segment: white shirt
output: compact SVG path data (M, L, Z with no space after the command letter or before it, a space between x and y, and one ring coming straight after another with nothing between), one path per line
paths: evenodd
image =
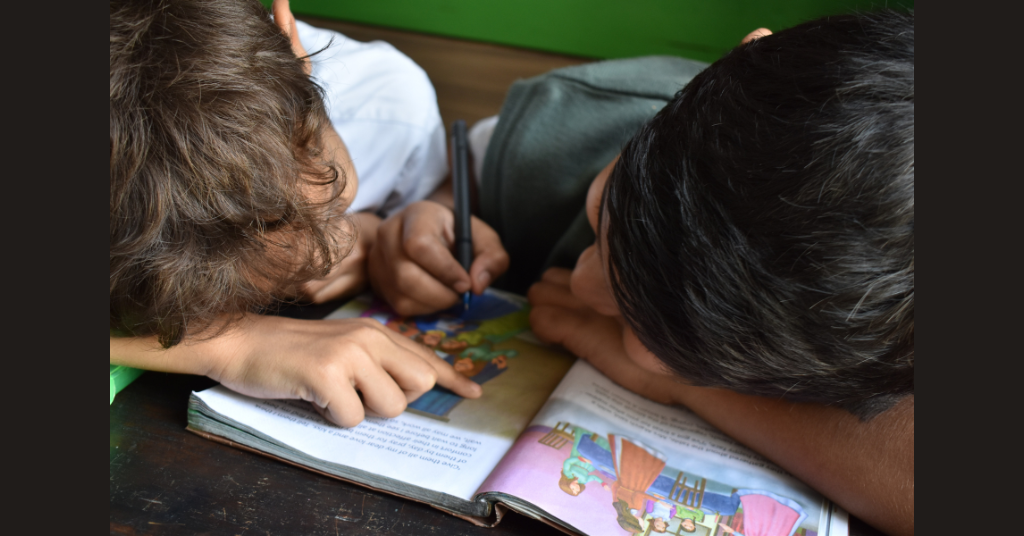
M359 179L358 191L349 212L370 211L387 215L431 194L448 173L444 127L438 109L435 91L425 72L415 63L388 43L377 41L366 43L354 40L334 31L314 27L296 20L299 38L308 53L312 54L312 77L324 89L326 105L331 122L348 149Z

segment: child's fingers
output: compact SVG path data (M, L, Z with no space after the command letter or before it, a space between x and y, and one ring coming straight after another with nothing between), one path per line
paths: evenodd
M379 227L375 246L370 253L370 261L369 276L376 289L400 315L407 316L433 312L452 305L459 300L456 293L425 271L407 256L403 243L403 225L397 217L386 221Z
M597 314L551 306L541 306L532 308L530 319L533 331L537 337L544 341L559 344L575 355L585 360L617 383L630 390L660 401L669 400L669 391L674 385L671 381L646 370L631 360L625 350L621 327L615 319Z
M471 290L469 275L450 250L453 239L454 217L452 211L437 203L423 203L415 207L404 221L402 241L404 251L408 257L438 281L459 293Z
M463 397L470 398L477 398L483 393L479 385L458 373L445 361L437 356L433 351L418 343L391 331L385 328L385 332L401 348L419 357L422 363L430 367L434 372L433 378L435 383L449 389ZM395 358L389 358L385 368L390 372L396 369L396 362ZM408 362L398 360L399 365L408 365ZM432 388L433 384L422 391L424 392ZM402 355L393 353L389 355Z
M456 292L467 292L470 288L469 275L452 253L442 236L416 231L406 232L403 242L403 249L410 259L427 273L442 284Z
M531 305L535 307L547 305L576 310L585 310L590 308L571 292L570 288L566 285L545 281L543 280L532 285L528 291L527 297Z
M366 274L362 271L337 274L331 273L332 278L309 281L302 286L302 290L306 297L315 303L323 303L357 291L364 287L366 280Z
M579 311L557 305L545 303L535 303L531 300L530 322L533 333L544 342L562 345L578 356L580 355L570 342L572 335L583 327L584 323L583 318ZM531 295L534 290L531 286ZM539 283L534 285L535 288Z
M474 259L470 272L473 292L480 295L494 280L505 272L508 268L510 260L507 252L504 248L498 235L493 229L481 220L473 217L472 224Z
M550 283L564 286L568 288L570 285L572 271L564 268L554 267L545 271L542 275L541 280Z
M347 381L332 381L326 378L321 378L321 384L314 392L314 399L310 401L322 416L328 420L342 427L350 428L358 425L366 417L363 404L351 383Z
M380 366L366 366L357 370L354 377L356 386L362 394L363 402L367 410L377 415L388 418L398 417L405 409L407 404L406 395L391 376Z
M623 348L621 326L613 319L599 314L589 309L568 308L549 304L532 307L530 317L531 327L536 336L544 341L561 345L577 356L587 358L591 355L606 351L612 347Z
M380 361L387 373L395 380L405 395L407 402L412 402L435 386L437 378L437 373L427 360L432 359L444 362L437 356L424 356L419 353L414 353L402 348Z
M455 371L453 367L446 362L440 359L435 359L427 363L433 367L437 373L437 384L450 390L460 396L467 398L479 398L482 394L482 389L480 385L476 383Z
M440 282L414 262L402 262L396 268L396 280L393 285L397 293L396 300L390 304L401 314L406 316L429 313L449 307L459 301L459 296L449 287Z

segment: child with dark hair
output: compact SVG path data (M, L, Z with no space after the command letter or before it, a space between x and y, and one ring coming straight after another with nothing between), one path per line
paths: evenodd
M482 218L499 233L511 259L510 272L496 284L520 293L530 286L533 331L542 339L561 344L631 390L664 403L683 404L725 432L763 454L861 518L889 533L913 533L914 323L914 15L885 11L811 21L775 34L760 28L712 66L675 58L657 57L609 61L562 69L512 86L485 152L480 180ZM437 261L419 254L418 263L444 283ZM420 234L439 233L422 224Z
M148 369L206 375L241 393L259 397L309 400L326 418L344 427L358 424L366 411L392 417L437 383L471 399L480 395L480 388L424 347L369 319L309 321L257 314L279 300L300 298L321 302L358 291L367 281L365 261L382 217L430 194L446 175L444 133L430 81L415 64L385 43L361 43L295 21L286 0L275 0L271 14L256 0L111 1L110 5L110 363ZM307 47L318 53L311 62Z

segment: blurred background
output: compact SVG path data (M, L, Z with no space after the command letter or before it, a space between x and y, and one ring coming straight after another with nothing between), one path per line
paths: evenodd
M508 88L516 79L533 77L556 68L602 59L650 55L671 55L712 62L737 45L752 30L763 27L776 31L823 16L886 8L913 9L914 0L771 0L362 0L290 0L295 17L317 26L329 28L361 41L383 40L393 45L424 68L435 87L442 119L447 129L455 119L464 119L470 124L482 118L498 114ZM273 0L260 0L269 8Z
M674 55L711 62L736 45L741 38L757 27L766 27L775 31L821 16L871 10L883 7L913 8L913 0L885 1L841 0L562 0L292 0L294 14L366 24L591 58L614 58L656 54Z

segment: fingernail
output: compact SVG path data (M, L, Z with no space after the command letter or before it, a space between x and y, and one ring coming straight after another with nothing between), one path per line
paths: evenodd
M491 281L491 274L486 270L479 272L476 280L484 286L488 286Z
M458 293L463 293L468 291L472 288L469 282L464 281L460 281L454 284L454 290Z

